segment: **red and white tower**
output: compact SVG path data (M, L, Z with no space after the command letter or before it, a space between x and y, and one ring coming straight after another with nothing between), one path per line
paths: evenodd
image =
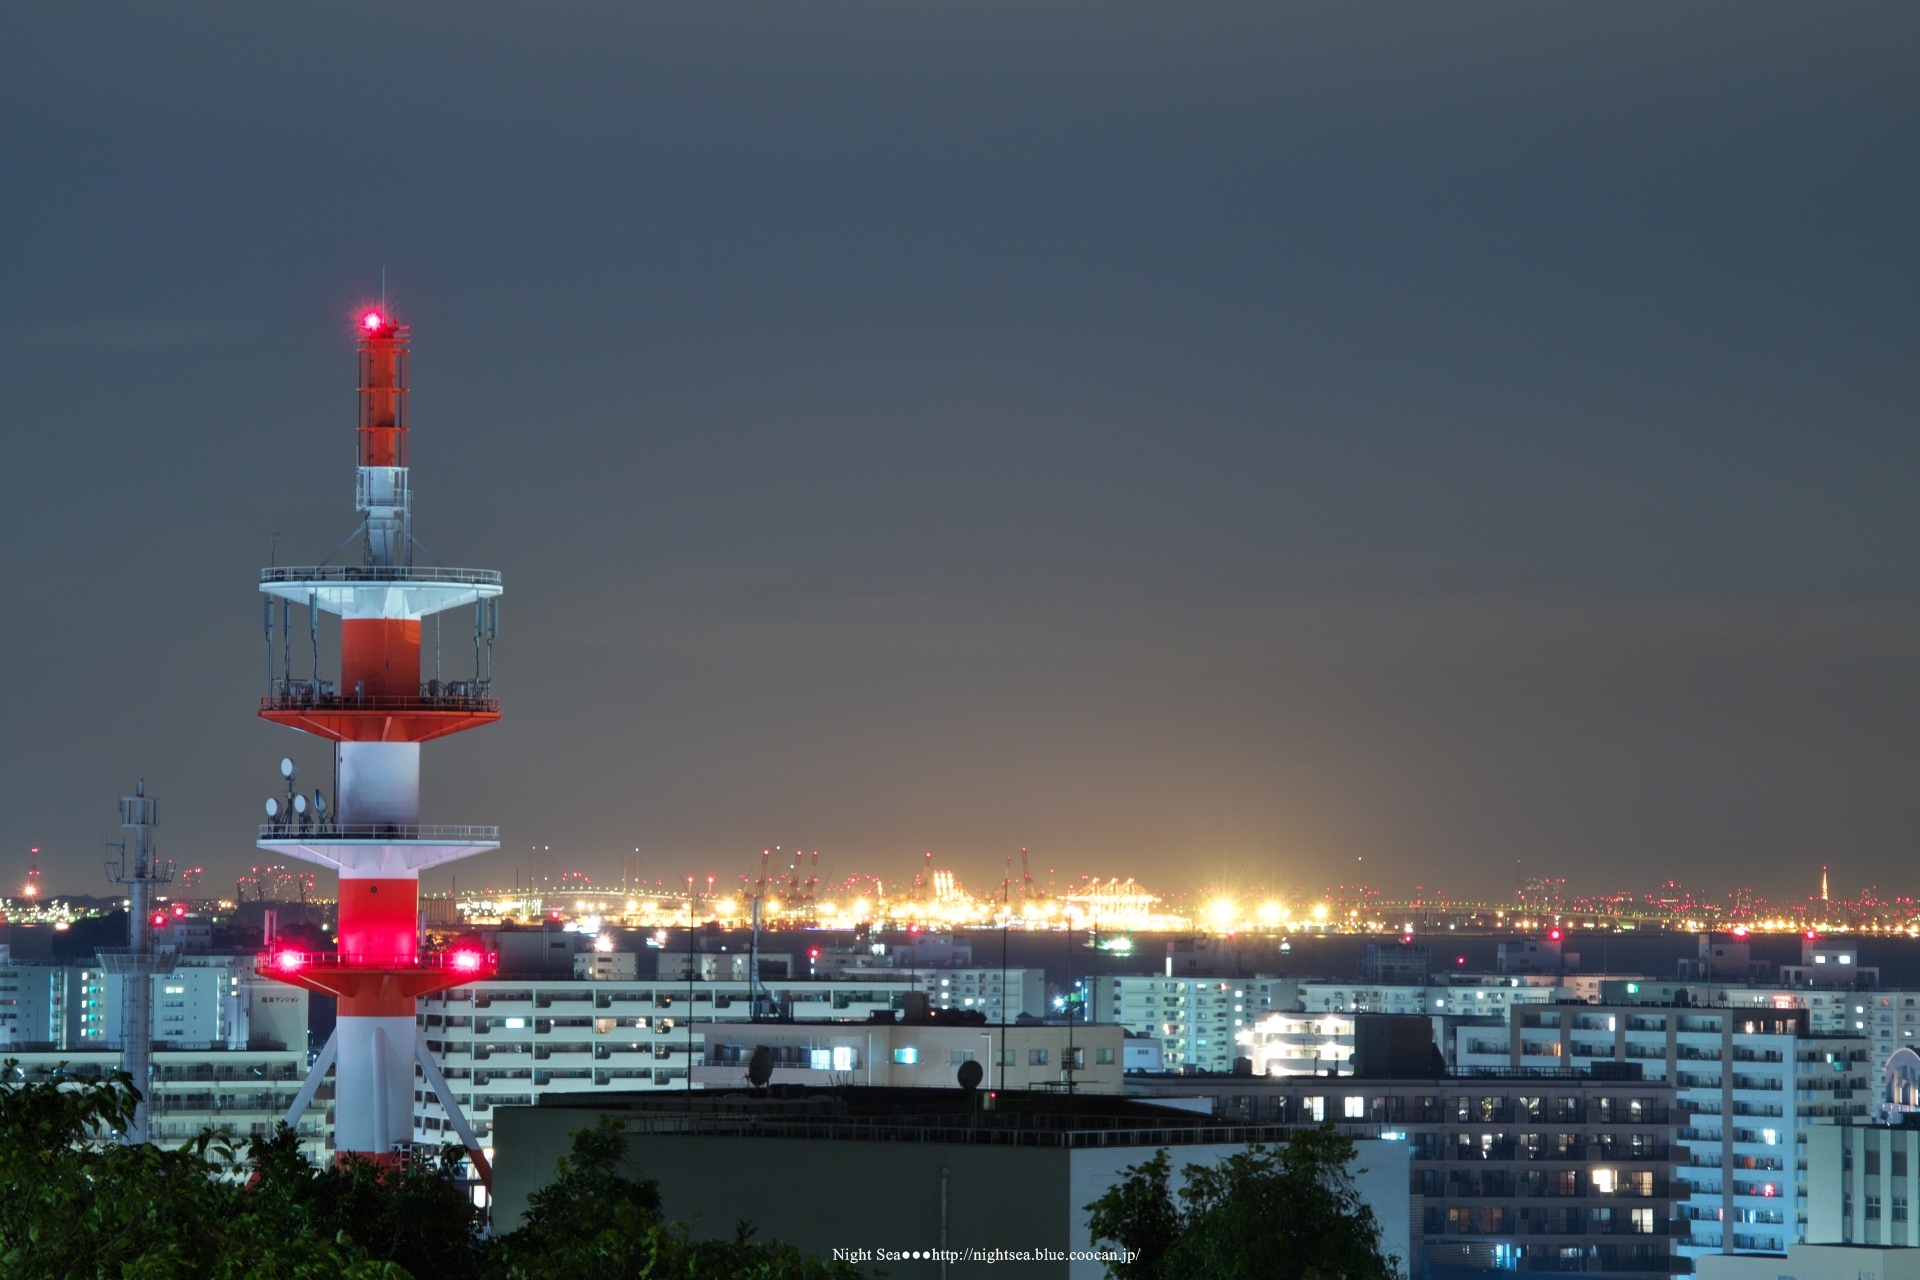
M334 868L339 874L338 951L313 954L275 947L259 958L260 973L338 998L338 1023L287 1118L295 1125L330 1067L335 1071L335 1145L338 1154L391 1162L412 1138L416 1068L439 1097L484 1178L489 1174L476 1139L416 1030L416 998L493 973L495 958L473 947L428 954L419 945L419 875L423 869L498 848L495 827L423 825L420 818L420 764L422 743L498 720L498 704L491 694L491 651L502 579L497 571L415 566L408 462L407 373L409 331L381 307L360 316L356 497L364 564L268 568L261 576L270 686L260 717L334 742L337 794L331 812L323 792L308 798L292 791L292 762L282 762L290 793L285 803L272 800L257 844L264 850ZM442 613L473 609L473 678L444 681L439 672ZM339 616L339 683L319 677L318 618L325 613ZM312 644L312 675L294 678L292 610L303 607ZM434 674L422 681L423 622L432 626ZM277 607L284 652L281 674L274 674L273 633Z

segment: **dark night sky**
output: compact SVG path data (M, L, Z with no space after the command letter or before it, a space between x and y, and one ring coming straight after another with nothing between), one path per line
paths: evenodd
M1020 844L1063 872L1313 889L1364 874L1395 891L1505 892L1517 858L1594 891L1657 881L1803 895L1830 861L1836 892L1916 887L1920 703L1915 349L1920 317L1920 12L1911 5L1095 5L1022 3L8 7L0 19L0 291L6 623L0 685L0 876L11 886L41 843L54 889L95 893L114 800L142 770L162 800L164 850L223 879L255 858L249 835L283 750L320 775L326 752L251 716L265 676L253 577L279 531L282 560L315 561L351 530L352 311L388 268L394 306L414 327L416 531L443 561L503 568L502 726L427 749L427 819L489 822L601 877L638 845L654 875L743 872L764 843L822 849L822 871L909 876L923 848L978 885ZM511 881L515 855L467 863L461 879Z

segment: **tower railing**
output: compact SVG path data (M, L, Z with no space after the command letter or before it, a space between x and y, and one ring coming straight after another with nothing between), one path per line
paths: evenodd
M260 824L257 839L265 841L308 840L339 841L409 841L456 844L482 844L499 842L498 826L313 822L293 822Z
M430 680L421 684L416 697L364 693L360 688L337 692L332 681L275 679L270 693L261 698L262 711L345 711L400 712L444 711L498 713L499 700L490 696L490 683L487 679L451 681Z
M501 586L501 571L430 566L384 565L336 565L332 566L282 566L262 569L261 584L288 583L408 583Z

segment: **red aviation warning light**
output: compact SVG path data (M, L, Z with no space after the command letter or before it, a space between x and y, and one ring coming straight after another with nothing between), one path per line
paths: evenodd
M1563 941L1563 932L1558 928L1554 928L1549 931L1548 936L1549 940L1555 942Z
M361 319L361 326L369 332L378 331L385 323L385 318L379 310L368 310Z

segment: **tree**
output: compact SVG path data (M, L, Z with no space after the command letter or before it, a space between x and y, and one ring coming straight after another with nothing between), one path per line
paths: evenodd
M239 1280L256 1275L298 1280L406 1280L405 1271L369 1257L348 1239L319 1236L249 1194L236 1177L233 1154L207 1134L182 1149L122 1145L116 1135L130 1122L137 1096L129 1077L119 1073L103 1081L51 1080L0 1086L0 1280L92 1280L109 1277L137 1280Z
M316 1168L300 1149L297 1135L282 1123L272 1136L249 1143L248 1162L253 1169L248 1198L263 1211L294 1223L320 1238L349 1237L372 1258L397 1264L413 1276L438 1280L478 1280L486 1264L485 1217L457 1176L465 1151L456 1144L445 1144L435 1156L413 1152L395 1168L359 1158Z
M1255 1145L1212 1166L1188 1165L1177 1196L1170 1188L1170 1161L1164 1148L1143 1164L1129 1168L1124 1180L1088 1206L1093 1239L1127 1253L1129 1260L1109 1262L1108 1275L1118 1280L1395 1280L1399 1259L1381 1253L1377 1221L1354 1187L1347 1168L1354 1155L1354 1144L1329 1128L1302 1130L1277 1150Z

